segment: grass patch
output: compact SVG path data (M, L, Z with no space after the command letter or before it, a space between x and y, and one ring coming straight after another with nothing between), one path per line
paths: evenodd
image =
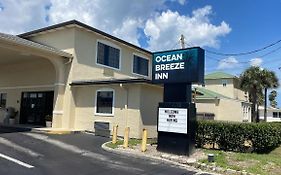
M267 154L247 153L226 152L218 150L205 150L203 151L207 154L211 154L210 153L215 155L215 159L216 165L217 165L224 168L229 168L242 171L243 170L247 170L245 171L257 174L266 175L270 174L275 175L280 174L281 170L281 147L279 147ZM201 162L209 164L206 158L205 160L201 160Z

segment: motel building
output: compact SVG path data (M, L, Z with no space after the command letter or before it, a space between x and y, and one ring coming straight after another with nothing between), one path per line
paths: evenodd
M152 53L146 50L136 46L77 21L73 20L22 34L18 36L0 33L0 121L5 123L6 107L12 107L18 112L15 119L17 124L40 126L45 126L45 116L52 115L52 127L65 129L86 130L109 135L113 127L118 125L118 135L123 136L126 127L130 127L130 137L141 138L143 128L148 129L148 137L157 137L157 111L158 103L163 101L163 86L151 84L152 74ZM237 94L230 84L219 88L212 82L218 80L209 80L211 84L206 84L206 87L202 87L196 100L198 111L202 113L213 113L215 120L227 120L242 121L251 117L238 118L247 105L247 112L249 104L247 100L225 95L218 95L218 93L210 93L210 90L224 92L227 88L233 93ZM233 106L238 107L231 110L231 118L223 119L224 116L230 117L226 111ZM171 65L168 69L180 69L180 65ZM235 111L241 111L236 116ZM162 78L167 75L158 75ZM219 113L224 109L223 115ZM226 80L222 80L224 85Z
M77 21L73 20L22 34L17 36L0 33L0 98L1 104L0 121L3 122L5 117L5 108L12 107L18 112L16 119L17 124L37 125L45 126L45 115L53 115L52 128L59 128L95 131L97 129L107 131L112 130L113 126L118 125L119 135L123 135L125 127L130 127L130 137L140 138L143 128L147 129L150 137L156 137L157 103L162 101L163 91L161 86L151 84L151 65L152 53L136 46Z

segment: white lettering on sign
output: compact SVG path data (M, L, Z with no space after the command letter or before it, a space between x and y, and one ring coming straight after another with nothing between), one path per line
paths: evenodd
M154 79L157 80L165 80L169 79L169 73L170 71L179 70L184 70L185 68L184 56L183 53L179 53L175 54L169 54L158 56L155 57L155 62L159 64L155 64L154 71L155 69Z
M179 62L181 63L173 63L167 64L155 65L155 71L171 70L175 70L184 69L184 64L186 63L182 62Z
M181 53L182 54L178 54L166 55L158 56L155 58L156 62L160 63L161 62L167 62L178 61L183 59L183 54Z
M158 111L158 131L168 132L179 133L187 134L187 109L179 108L159 108Z
M156 80L161 79L168 79L168 73L156 73L155 75L155 79L158 79Z

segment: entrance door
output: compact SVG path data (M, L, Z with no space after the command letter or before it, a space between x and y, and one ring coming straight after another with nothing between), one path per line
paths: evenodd
M54 92L53 91L49 91L47 92L23 92L22 95L21 102L20 123L22 124L26 124L41 125L45 126L45 116L48 115L52 115L53 107Z

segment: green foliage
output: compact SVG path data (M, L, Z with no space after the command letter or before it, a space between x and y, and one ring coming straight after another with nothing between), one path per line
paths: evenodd
M46 115L45 117L45 121L52 121L53 116L51 115Z
M233 123L229 122L207 121L198 121L197 125L196 143L197 147L203 147L207 145L223 150L228 151L248 152L249 151L260 153L268 152L279 146L281 143L281 123Z
M270 105L275 108L277 107L277 103L276 99L277 95L277 91L276 90L272 90L269 95L269 97Z
M258 109L259 108L256 108L257 105L261 105L265 99L264 97L268 95L267 94L263 94L263 90L266 89L271 88L275 88L279 87L279 81L275 73L275 72L264 69L260 69L262 68L256 66L252 66L245 70L240 76L240 86L243 90L248 92L249 94L250 102L252 102L252 121L257 121L258 123L259 119L257 115Z

